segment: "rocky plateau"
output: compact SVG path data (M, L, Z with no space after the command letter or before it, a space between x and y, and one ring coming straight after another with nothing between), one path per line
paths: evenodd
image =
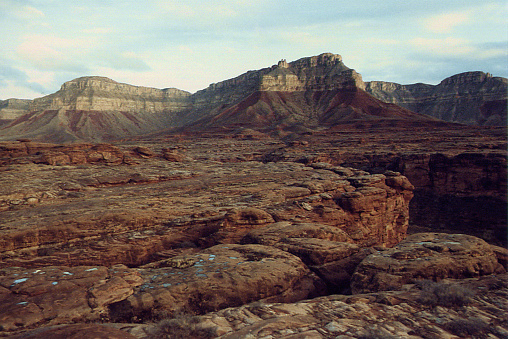
M472 108L481 100L497 108L495 92L506 87L504 80L477 73L452 77L437 86L364 83L359 74L344 65L340 56L328 53L246 73L193 94L175 89L152 89L121 84L102 77L83 77L64 84L59 92L32 101L6 100L0 105L0 336L14 338L504 338L508 337L508 308L506 183L507 135L494 110L475 126L446 122L417 111L435 101L437 111L462 110L468 97ZM411 110L396 105L398 99L412 103ZM462 113L457 113L451 121L459 121Z
M299 134L287 132L285 137L277 138L251 130L240 130L235 134L182 134L105 144L53 144L22 141L0 142L0 215L1 221L0 286L2 335L21 338L70 337L90 331L98 338L209 337L238 338L356 338L367 337L436 338L470 335L502 338L508 331L506 320L506 263L508 255L500 220L495 215L477 212L474 222L464 216L460 230L442 218L440 224L420 223L442 213L434 207L414 202L413 196L420 191L442 197L488 197L500 203L489 208L501 210L505 193L506 138L496 129L466 127L405 130L399 127L352 126L348 129ZM436 292L453 299L449 304L438 304ZM432 165L434 154L440 154L440 165ZM487 177L497 184L479 185Z

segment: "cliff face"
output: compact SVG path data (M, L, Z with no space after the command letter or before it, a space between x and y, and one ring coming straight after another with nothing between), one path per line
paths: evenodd
M31 100L21 99L9 99L5 100L0 100L0 127L8 123L26 113L29 108Z
M25 114L14 117L2 133L6 139L17 137L23 137L41 141L66 142L81 140L94 141L94 142L117 139L149 133L160 129L175 122L178 113L188 107L190 93L176 89L159 89L135 86L119 83L104 77L82 77L63 84L60 90L53 94L26 102L20 111Z
M283 129L295 125L302 125L308 127L333 126L339 124L364 120L375 121L383 120L400 121L436 121L426 116L416 114L398 106L382 102L364 91L365 85L359 73L343 64L341 55L326 53L313 57L300 59L289 63L282 59L277 65L254 72L249 72L239 77L213 85L193 95L193 110L188 120L193 130L204 130L228 127L249 127L269 129Z
M260 90L269 91L295 91L310 90L317 91L359 88L364 90L365 87L360 74L344 65L341 56L329 53L325 53L311 58L303 58L288 64L285 60L281 60L277 66L272 67L272 70L261 78Z
M499 77L493 77L490 73L476 72L466 72L449 77L437 85L418 84L402 85L394 83L375 81L366 83L366 91L381 100L399 105L413 111L448 121L472 125L501 126L506 125L507 94L508 79Z
M281 60L278 64L271 67L245 73L235 78L214 84L205 89L194 94L190 98L193 107L183 118L185 123L190 123L208 117L214 117L223 113L225 109L238 104L243 100L252 101L251 94L258 92L296 92L342 90L354 90L365 87L360 74L345 66L340 55L329 53L300 59L289 63L285 60ZM301 99L296 105L300 106L289 110L280 108L285 111L275 115L286 115L307 109L308 103ZM248 115L257 115L256 109L252 106ZM245 120L243 116L239 120ZM265 115L264 111L259 114Z
M214 84L193 94L173 88L161 89L134 86L120 83L104 77L83 77L64 83L59 91L50 95L30 101L2 102L0 108L0 139L29 138L38 141L64 142L76 140L89 141L105 141L141 135L174 128L189 128L194 131L212 128L250 127L270 129L284 129L296 124L302 124L307 127L320 127L361 121L378 122L382 120L392 123L421 121L435 122L439 119L455 122L489 125L502 125L506 117L506 79L479 72L464 73L444 80L437 86L421 84L405 85L382 82L364 83L360 74L343 63L340 55L325 53L320 55L301 59L288 63L285 59L270 67L247 72L235 78Z
M116 82L108 78L107 77L83 77L64 83L59 91L53 94L33 100L30 104L29 111L54 110L64 109L75 110L100 111L121 111L135 113L158 113L170 110L180 110L186 106L186 99L191 93L172 88L168 89L160 89L134 86Z

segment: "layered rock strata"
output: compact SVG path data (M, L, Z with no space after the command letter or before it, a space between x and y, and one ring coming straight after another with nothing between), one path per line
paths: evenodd
M6 100L0 100L0 127L5 124L11 122L27 112L28 111L31 100L23 99L8 99Z
M117 329L141 338L173 333L183 323L186 337L202 335L239 337L247 334L283 336L340 336L390 335L404 337L457 334L452 322L465 319L467 315L482 315L481 333L499 336L502 332L506 289L492 273L503 274L508 252L473 237L430 234L405 238L413 187L406 177L391 170L376 174L330 163L330 152L373 147L359 138L373 138L381 151L387 134L366 134L363 130L358 134L315 136L312 140L282 141L246 131L233 137L178 137L159 140L128 142L115 145L57 145L19 142L3 144L0 183L0 232L0 303L1 335L71 335L87 331L119 336ZM439 303L435 299L450 288L425 281L449 277L485 276L471 283L487 300L468 293L452 305ZM351 292L351 280L357 293L367 285L379 293L316 297L323 294ZM446 144L430 143L444 151L451 143L450 134L439 132L434 136ZM399 145L416 135L389 135ZM277 162L262 162L268 155L281 157ZM467 145L486 143L466 136ZM392 284L376 284L385 275ZM47 161L67 155L63 163ZM73 162L72 154L79 154L83 161ZM429 140L435 135L425 129L424 134ZM169 318L158 326L152 322Z
M175 89L159 89L133 86L116 82L110 79L96 76L79 78L65 83L57 93L30 101L25 114L12 121L0 131L0 138L6 140L21 138L62 143L79 140L98 142L114 140L158 132L165 133L174 128L181 128L185 131L205 131L231 129L239 126L261 128L267 130L283 130L296 125L316 128L363 120L416 121L436 123L436 119L414 113L395 105L382 102L367 94L360 74L345 66L340 55L325 53L314 57L304 58L289 63L284 60L271 67L245 73L237 77L210 86L193 94Z
M293 161L309 164L325 162L331 166L349 166L362 169L370 173L384 173L389 170L401 173L415 186L414 197L411 201L410 210L412 224L436 230L471 234L502 245L506 245L506 189L507 185L506 168L507 164L506 141L506 130L501 128L483 129L464 127L444 128L414 128L410 131L386 126L381 127L367 126L363 122L362 127L317 133L294 140L296 135L288 136L287 146L276 149L264 155L263 160L268 162Z
M413 111L435 117L446 121L474 125L497 126L506 126L507 94L508 79L499 77L493 77L490 73L478 72L466 72L446 78L437 85L420 84L402 85L395 83L376 81L366 83L366 91L381 100L399 105Z

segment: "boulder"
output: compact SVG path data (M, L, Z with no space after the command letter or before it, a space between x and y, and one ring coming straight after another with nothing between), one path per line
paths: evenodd
M54 325L76 321L86 321L102 319L107 313L107 305L126 298L134 292L132 287L141 284L142 280L136 272L123 265L117 265L108 269L102 266L79 266L75 267L53 266L36 269L26 269L18 267L5 268L0 271L0 325L3 330L15 330L32 326L43 321L50 325Z
M136 289L135 293L123 301L110 305L111 315L115 320L122 321L144 318L152 319L183 312L194 314L202 314L228 307L241 305L258 300L264 300L270 302L289 302L317 296L324 293L324 283L310 271L298 257L275 248L259 245L245 245L230 244L214 246L193 255L180 255L160 263L158 268L138 269L145 282Z
M483 240L472 236L460 234L422 233L410 236L393 248L374 253L365 258L359 265L353 275L351 285L353 293L364 293L387 290L398 290L405 284L412 283L422 279L440 280L446 278L452 278L459 279L487 275L503 269L499 264L497 258L490 245Z

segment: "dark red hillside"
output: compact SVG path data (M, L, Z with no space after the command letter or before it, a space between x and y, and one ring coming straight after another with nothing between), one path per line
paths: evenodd
M199 120L189 127L193 130L204 130L210 128L216 128L245 127L263 129L271 129L282 126L291 126L297 124L309 127L327 127L339 124L361 121L394 121L415 122L419 121L443 123L440 120L416 113L393 104L385 103L375 98L361 89L316 91L296 91L292 92L272 91L256 91L233 105L219 108L210 116Z

